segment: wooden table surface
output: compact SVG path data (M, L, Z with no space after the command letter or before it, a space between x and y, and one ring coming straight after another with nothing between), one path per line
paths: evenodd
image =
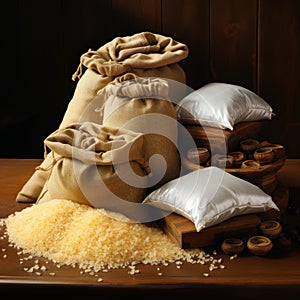
M107 273L101 272L102 282L98 282L94 275L80 273L79 269L66 266L59 268L52 262L42 257L36 257L26 260L20 265L20 257L28 257L28 255L18 254L18 250L10 246L6 238L2 238L0 242L0 295L11 295L16 294L20 295L30 293L30 297L45 295L49 296L64 293L72 295L99 296L103 297L110 296L128 296L140 299L141 296L148 295L177 298L188 297L199 299L218 298L228 299L298 299L300 294L300 249L297 245L288 250L273 249L269 255L264 257L255 256L245 251L238 258L232 259L217 249L216 258L222 258L225 268L209 271L207 265L184 263L179 270L174 263L167 266L161 266L162 277L158 275L157 266L145 265L138 266L140 270L139 274L132 275L128 274L128 268L111 270ZM29 159L0 159L0 218L4 218L16 211L20 211L31 204L16 203L15 199L18 192L34 171L35 167L39 164L41 160ZM38 275L24 271L24 267L34 266L36 259L41 264L47 264L47 270ZM293 215L284 215L282 222L287 223L300 224L299 216ZM3 236L4 229L2 225L0 236ZM210 273L208 277L203 276L203 273ZM213 249L205 250L211 254ZM55 272L55 276L50 276L51 272Z

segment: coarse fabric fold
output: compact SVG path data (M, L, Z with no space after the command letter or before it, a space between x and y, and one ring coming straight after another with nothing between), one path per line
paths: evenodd
M37 201L39 203L50 201L54 199L66 199L83 204L98 208L105 208L109 210L116 211L119 203L123 204L127 201L136 203L140 203L145 196L146 190L146 175L150 172L149 167L144 158L144 138L142 134L125 129L121 129L97 124L90 122L85 122L81 123L75 123L65 128L56 130L45 139L45 143L46 149L50 149L54 164L51 165L49 176ZM120 174L125 178L132 173L138 178L139 182L131 184L122 178Z
M109 83L130 72L140 77L155 77L169 79L176 87L178 83L185 85L186 81L185 73L179 63L188 56L188 47L183 43L177 41L170 37L155 33L149 32L140 32L131 36L117 37L95 50L90 49L80 57L80 63L76 71L71 78L78 81L73 96L69 103L59 127L60 129L65 128L71 124L86 121L102 124L102 117L97 110L103 106L106 100L103 90ZM36 202L49 175L49 171L45 171L54 161L50 152L36 169L32 175L19 192L16 198L16 202ZM186 91L180 88L175 88L170 91L171 98L181 99Z

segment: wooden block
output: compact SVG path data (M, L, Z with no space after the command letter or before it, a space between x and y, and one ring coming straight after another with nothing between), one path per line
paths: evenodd
M193 138L195 142L198 147L203 147L207 148L214 153L224 153L224 141L227 148L227 152L235 151L239 146L240 141L246 139L251 138L255 139L259 138L262 127L265 121L260 121L242 122L235 125L233 130L225 130L213 127L203 127L199 125L184 125L187 130Z
M175 213L172 213L164 218L164 222L160 223L165 233L181 248L187 249L207 247L219 244L224 239L228 237L246 238L257 233L257 226L260 224L261 220L256 214L251 214L234 217L219 224L204 229L199 232L197 232L194 225L191 221L184 217Z
M257 233L258 226L262 220L280 220L281 216L284 212L288 204L289 194L289 190L279 182L275 190L271 195L274 202L280 210L279 212L272 209L266 212L255 214L251 214L236 216L221 223L207 228L197 233L195 226L191 221L184 217L175 213L170 214L164 218L160 225L166 234L179 246L186 249L208 247L220 244L222 240L228 237L235 237L245 240L252 235L258 234Z

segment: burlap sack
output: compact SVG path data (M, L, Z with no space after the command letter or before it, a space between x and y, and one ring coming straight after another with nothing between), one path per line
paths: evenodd
M168 82L162 79L156 78L144 78L138 77L131 73L126 74L126 75L119 77L105 88L107 97L104 107L103 118L103 124L107 126L112 126L129 129L136 132L140 132L144 134L145 144L145 159L149 163L151 171L151 177L148 177L148 192L179 176L181 166L179 153L177 150L178 125L176 112L174 104L169 100L168 87Z
M63 128L70 124L77 122L79 119L83 122L85 120L98 123L102 123L99 113L96 113L95 110L98 106L102 106L103 98L101 94L97 95L97 94L107 83L111 81L111 78L100 75L89 69L88 68L78 82L72 99L69 104L63 120L59 127L59 128ZM53 162L51 153L44 157L44 159L40 166L38 166L33 174L21 189L16 198L16 202L35 202L40 194L49 175L49 171ZM90 102L91 104L87 109Z
M75 123L63 129L59 129L53 133L45 140L45 144L51 151L54 163L51 169L50 175L36 203L42 203L54 199L67 199L79 203L99 208L104 208L115 212L128 202L141 203L145 196L147 175L150 171L144 156L144 138L142 134L125 129L120 129L88 122L82 123ZM123 179L135 177L133 176L137 176L137 180L130 182Z
M72 79L81 78L83 65L88 71L84 81L75 93L68 107L61 124L61 128L73 123L79 121L79 118L99 91L115 78L128 73L133 73L140 77L157 77L171 80L185 84L186 80L185 72L178 63L187 57L188 53L188 49L186 45L166 36L149 32L142 32L131 36L121 37L117 37L101 47L97 50L90 49L80 57L80 64L77 70L73 75Z
M100 92L106 85L117 77L130 72L134 73L142 77L154 77L167 78L176 84L176 81L185 85L186 79L185 72L178 63L188 56L188 48L185 44L178 42L171 38L162 35L149 32L141 32L131 36L121 37L117 37L101 47L97 50L90 50L81 56L79 67L73 76L73 80L79 78L74 94L68 106L59 128L63 128L73 123L87 121L95 122L102 125L102 120L95 110L104 100ZM48 175L46 171L52 164L52 155L47 155L44 160L18 194L16 198L16 202L35 202L42 190ZM181 99L185 92L180 88L174 87L172 97ZM83 67L87 68L83 73Z

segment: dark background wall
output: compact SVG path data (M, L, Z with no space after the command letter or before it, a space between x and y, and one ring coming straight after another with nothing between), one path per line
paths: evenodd
M118 36L131 35L145 30L169 36L189 46L190 54L181 64L187 74L187 85L195 89L211 81L225 82L241 85L261 95L273 108L276 115L264 128L263 136L271 141L285 145L289 158L300 157L300 103L298 93L299 88L300 52L300 1L295 0L110 0L11 0L2 7L2 17L6 16L2 31L2 101L0 117L0 130L1 138L0 157L29 158L41 158L43 154L43 139L58 127L78 82L70 80L78 65L80 56L90 48L95 50Z

